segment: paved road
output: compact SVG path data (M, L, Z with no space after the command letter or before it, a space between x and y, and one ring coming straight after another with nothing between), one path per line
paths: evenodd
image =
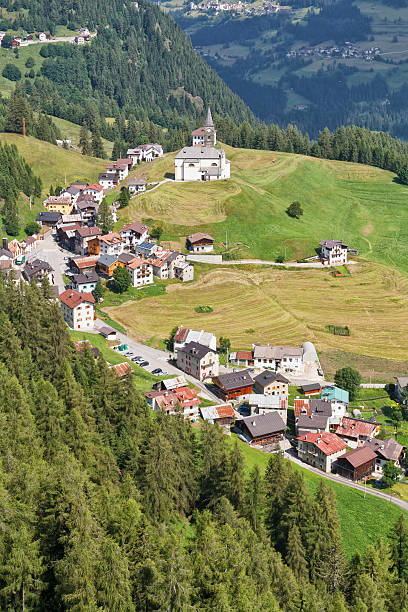
M157 368L160 368L170 374L177 376L183 375L201 391L200 395L214 402L221 403L221 400L207 388L204 384L193 377L186 374L181 370L169 363L170 353L147 346L134 340L128 335L117 332L118 344L128 344L129 350L133 352L135 356L141 356L150 363L146 369L151 372ZM107 324L97 318L96 325L97 329Z
M223 265L241 265L250 264L286 267L305 268L310 268L325 269L330 270L330 266L325 265L320 262L299 263L295 262L287 262L279 263L272 261L267 261L255 259L244 259L246 260L241 260L223 261ZM351 264L352 265L358 263L355 261L348 261L347 265Z
M62 276L67 270L67 263L64 257L72 256L72 254L60 247L55 241L52 235L51 235L42 240L37 242L36 247L29 255L28 260L31 261L34 259L39 258L48 262L54 270L54 284L59 287L60 294L65 288L64 281Z
M408 503L396 497L375 489L356 483L335 474L327 474L318 469L308 465L297 458L294 449L291 448L289 451L284 453L284 457L308 470L313 472L320 476L330 480L350 487L366 493L375 496L399 506L402 510L408 511Z

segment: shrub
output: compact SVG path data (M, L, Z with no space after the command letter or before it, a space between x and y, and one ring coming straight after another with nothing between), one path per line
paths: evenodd
M299 201L295 201L290 204L286 211L289 216L293 218L301 218L299 217L303 215L303 210Z
M213 312L213 308L211 306L207 305L200 305L195 308L195 310L196 312L201 313L209 313Z
M8 63L4 68L2 72L2 76L7 79L11 81L18 81L20 80L22 75L21 72L18 67L13 64Z
M40 225L33 221L28 223L27 223L24 229L27 235L32 235L38 233L40 230Z

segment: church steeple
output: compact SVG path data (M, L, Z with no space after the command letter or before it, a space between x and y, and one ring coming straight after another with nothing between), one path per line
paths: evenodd
M204 125L204 127L214 127L213 119L212 118L210 107L208 107L208 110L206 119Z

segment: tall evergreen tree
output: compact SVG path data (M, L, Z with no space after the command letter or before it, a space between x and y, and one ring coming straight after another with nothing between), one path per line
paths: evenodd
M93 152L93 148L91 144L90 138L90 134L87 126L85 122L81 125L79 144L79 148L81 149L82 155L91 156Z

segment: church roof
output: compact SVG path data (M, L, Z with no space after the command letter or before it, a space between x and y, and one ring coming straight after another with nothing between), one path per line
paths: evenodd
M225 154L223 149L215 149L214 147L196 146L189 147L185 147L176 154L175 159L184 159L187 161L193 161L199 159L219 159Z
M204 125L204 127L214 127L214 125L211 113L210 107L209 106L206 119Z

